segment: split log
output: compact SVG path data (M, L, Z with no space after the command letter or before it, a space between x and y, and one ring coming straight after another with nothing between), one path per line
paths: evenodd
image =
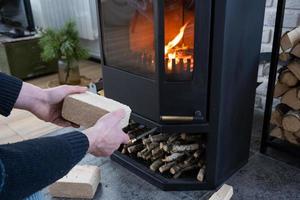
M291 108L284 104L278 104L273 112L272 111L270 123L279 127L282 127L282 121L283 117L290 109Z
M191 165L191 164L196 162L197 160L192 156L191 155L188 159L184 160L184 164L187 165Z
M285 51L291 48L296 45L299 41L300 43L300 27L298 27L290 31L285 33L282 37L281 40L281 49L282 47L283 51Z
M151 143L151 142L150 138L146 138L142 140L143 144L146 145Z
M289 62L292 58L291 54L290 53L282 52L279 56L280 61L285 62Z
M188 166L182 169L173 176L174 180L175 179L179 178L182 174L184 172L193 170L199 167L196 165L191 165L193 166Z
M139 151L143 150L144 146L143 144L135 144L137 145L133 145L127 148L127 151L130 153L135 153Z
M299 81L300 79L300 62L294 61L295 62L291 62L287 67L297 78Z
M170 136L167 141L167 144L171 144L176 141L178 140L179 135L177 134L173 134L175 135Z
M157 147L156 147L152 150L151 151L152 155L154 155L160 152L161 150L158 144Z
M162 173L166 171L170 170L170 168L171 168L178 163L176 162L178 161L174 161L172 162L166 163L159 168L159 171Z
M175 174L181 170L183 168L188 166L183 163L179 163L179 164L174 166L170 168L170 173L174 175Z
M145 153L149 151L147 150L149 149L145 148L143 150L137 153L137 157L141 157L142 158Z
M153 171L157 171L158 168L159 170L159 167L163 165L163 161L161 159L157 159L157 160L153 162L150 166L150 169Z
M111 99L91 93L92 92L87 92L79 94L75 94L68 96L64 99L62 110L62 117L67 120L76 124L87 128L93 126L100 118L108 113L115 111L119 109L124 109L125 113L124 112L124 117L120 122L120 127L124 128L128 126L131 113L131 109L127 106Z
M159 147L159 143L150 143L146 145L146 148L150 151L158 147Z
M294 134L294 133L288 131L284 131L284 136L287 141L293 144L299 145L300 143L299 144L298 139Z
M296 132L300 130L300 112L298 111L290 111L283 117L282 121L282 125L284 129L290 132Z
M194 151L198 149L199 149L199 144L190 144L188 145L174 145L172 146L172 150L170 151L175 152L181 152Z
M171 162L177 159L179 159L179 158L184 156L186 154L182 153L174 153L170 155L165 157L163 160L163 162Z
M280 139L284 140L282 139L284 139L283 131L280 127L276 127L270 132L270 136Z
M274 96L275 98L280 97L284 94L290 89L287 85L283 84L278 81L275 86L274 91Z
M294 134L299 140L300 138L300 131L296 132Z
M100 172L100 168L96 166L87 165L79 166L81 165L77 165L71 169L66 176L65 176L58 180L49 187L49 193L54 197L66 198L79 199L93 199L94 196L96 192L101 179Z
M201 154L202 156L203 150L201 149L199 150L198 150L195 152L194 152L193 156L196 158L200 158Z
M197 141L196 142L201 140L202 139L202 135L193 135L185 133L183 133L180 135L182 140L189 142L193 142Z
M197 180L201 182L203 182L206 169L206 167L204 164L199 171L197 176Z
M152 157L151 151L148 151L144 154L143 154L142 158L145 160L150 160Z
M127 145L124 145L122 151L121 152L122 154L126 154L128 152L127 149Z
M167 144L164 142L160 142L160 149L164 149L162 148Z
M280 83L287 85L287 86L292 87L296 85L297 85L298 81L297 77L290 71L288 69L283 71L282 71L279 76L278 79Z
M294 56L298 58L300 58L300 43L299 43L295 46L294 46L290 53Z
M299 110L300 108L300 99L297 97L298 93L298 88L295 88L291 89L282 96L281 102L287 105L295 110Z
M167 140L169 136L166 134L161 134L163 133L156 135L150 135L149 137L152 143L153 142L154 143L158 143L162 141L166 141Z
M155 160L159 158L162 158L164 156L164 152L161 150L155 154L152 155L151 160Z

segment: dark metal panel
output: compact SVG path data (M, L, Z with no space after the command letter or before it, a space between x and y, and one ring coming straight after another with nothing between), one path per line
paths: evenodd
M105 96L113 99L130 106L133 111L146 118L150 119L154 121L159 121L159 115L156 89L156 85L155 81L138 76L127 72L103 65L103 75Z
M247 162L249 154L255 95L256 83L260 52L265 4L265 0L227 0L225 7L226 11L225 18L223 54L221 71L222 75L220 84L221 90L221 100L220 105L218 138L217 164L218 170L216 176L219 183L230 175L245 163ZM217 0L216 7L223 5L223 0ZM216 18L215 23L220 20Z

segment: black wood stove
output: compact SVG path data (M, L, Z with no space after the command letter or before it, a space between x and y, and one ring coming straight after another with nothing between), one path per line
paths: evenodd
M257 70L258 66L264 14L265 0L259 0L103 0L98 1L102 60L105 95L130 106L133 111L131 119L150 128L157 127L158 132L171 134L178 133L203 134L206 138L206 169L205 180L201 183L192 178L185 178L173 179L152 171L143 163L133 157L117 152L111 158L153 184L165 190L192 190L211 189L219 185L246 163L248 159L255 93Z

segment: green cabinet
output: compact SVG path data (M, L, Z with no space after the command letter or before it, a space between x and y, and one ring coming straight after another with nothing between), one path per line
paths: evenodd
M28 39L20 40L21 39L6 41L1 41L0 37L0 71L10 74L19 78L24 79L42 75L57 72L57 63L56 61L48 63L43 62L40 56L41 50L38 44L39 38L36 37Z

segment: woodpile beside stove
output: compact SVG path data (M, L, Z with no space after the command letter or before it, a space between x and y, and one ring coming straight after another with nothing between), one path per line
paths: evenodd
M153 171L175 179L180 178L189 178L194 175L198 181L203 182L205 174L206 165L205 160L205 148L206 148L204 135L200 134L188 134L184 133L178 134L165 134L156 132L156 128L152 129L149 129L142 125L136 123L132 123L124 130L129 135L131 142L127 145L121 146L121 152L135 158L136 159L142 161Z
M271 123L274 127L269 135L289 142L296 145L300 145L300 78L300 26L286 33L282 36L281 43L281 48L283 52L280 55L280 60L283 64L283 67L278 72L278 80L275 86L274 94L274 98L280 98L280 104L278 104L272 113L271 119Z

